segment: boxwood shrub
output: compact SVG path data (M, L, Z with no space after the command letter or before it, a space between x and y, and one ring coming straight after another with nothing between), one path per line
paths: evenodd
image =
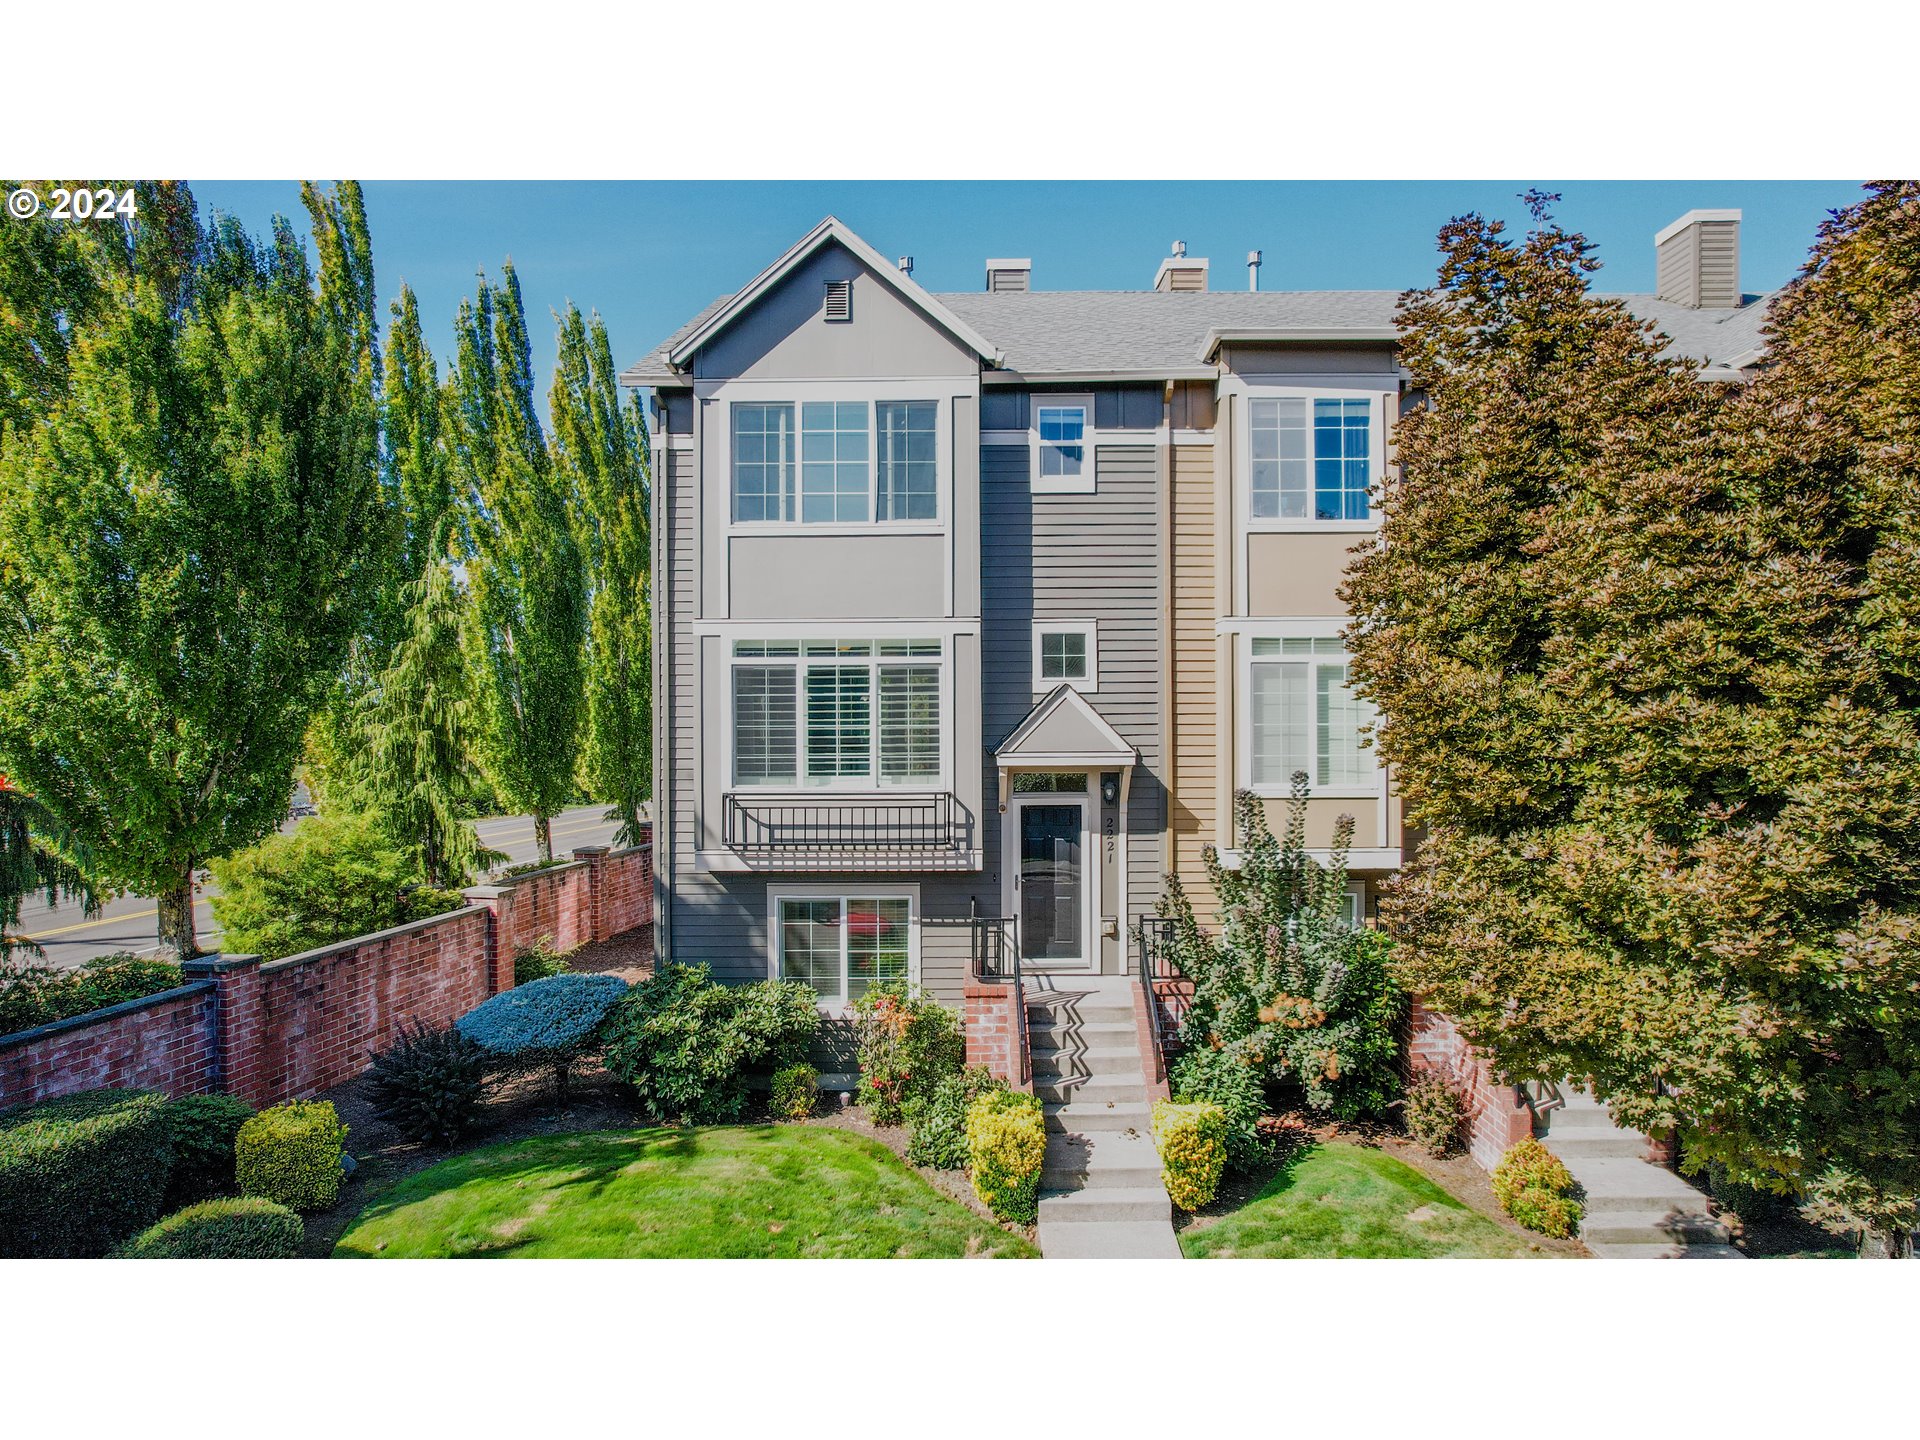
M1493 1191L1503 1210L1525 1228L1556 1238L1571 1237L1583 1214L1583 1206L1579 1203L1577 1183L1562 1161L1534 1139L1525 1139L1507 1150L1491 1175Z
M152 1092L109 1089L86 1092L0 1113L0 1257L85 1257L105 1254L114 1244L149 1224L162 1213L172 1154L165 1098Z
M966 1133L973 1189L999 1220L1030 1224L1036 1219L1038 1192L1047 1141L1041 1102L1032 1094L1004 1089L986 1093L971 1103L967 1113Z
M1192 1213L1213 1201L1227 1163L1229 1122L1223 1107L1211 1102L1179 1103L1158 1099L1152 1109L1152 1133L1162 1164L1162 1179L1173 1204Z
M115 1255L130 1259L283 1259L298 1258L305 1228L297 1213L287 1207L257 1196L213 1198L196 1203L167 1216L124 1244Z
M165 1113L172 1145L172 1165L167 1186L166 1203L171 1209L214 1197L232 1195L236 1190L236 1138L241 1127L255 1114L253 1107L241 1098L220 1093L182 1097L168 1102Z
M241 1126L236 1139L236 1176L242 1191L300 1211L325 1209L336 1200L342 1179L342 1146L348 1132L330 1101L293 1101L261 1112Z

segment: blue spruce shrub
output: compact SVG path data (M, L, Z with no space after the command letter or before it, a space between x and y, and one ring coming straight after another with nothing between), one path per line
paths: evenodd
M552 1065L561 1097L565 1097L571 1062L594 1047L603 1021L628 990L627 982L612 975L564 973L534 981L492 997L456 1021L456 1030L477 1044L503 1068L516 1069Z

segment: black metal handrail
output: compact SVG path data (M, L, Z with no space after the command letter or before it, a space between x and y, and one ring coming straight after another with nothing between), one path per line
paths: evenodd
M852 799L813 795L772 795L729 793L724 798L723 841L732 851L797 856L853 853L881 857L904 855L921 856L961 850L963 834L957 798L949 792Z
M1172 953L1176 923L1170 918L1143 916L1138 923L1138 947L1140 979L1144 990L1154 1044L1163 1060L1179 1048L1178 1035L1161 997L1158 982L1184 978L1173 960Z
M970 922L972 926L972 974L985 979L1022 981L1018 916L999 917L973 917Z

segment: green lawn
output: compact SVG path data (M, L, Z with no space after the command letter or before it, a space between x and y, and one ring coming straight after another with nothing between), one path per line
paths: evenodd
M756 1126L595 1132L541 1137L464 1154L404 1180L369 1203L336 1246L337 1257L699 1258L704 1257L1032 1257L1033 1247L935 1190L881 1144L846 1132L811 1126Z
M1537 1255L1529 1241L1458 1201L1413 1168L1381 1151L1334 1141L1304 1151L1238 1210L1210 1222L1188 1227L1180 1236L1183 1251L1189 1258L1362 1258L1505 1257Z

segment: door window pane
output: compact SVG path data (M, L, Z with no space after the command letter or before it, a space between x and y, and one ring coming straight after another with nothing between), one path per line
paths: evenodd
M879 519L884 520L931 520L937 518L936 405L930 401L882 402L877 404Z
M776 521L793 519L794 414L792 404L734 404L731 408L732 429L733 513L735 521Z
M1083 886L1081 844L1082 807L1075 805L1023 805L1020 810L1019 842L1021 947L1023 958L1038 960L1083 959Z
M868 412L865 402L809 402L802 406L800 485L800 520L807 523L860 522L868 519L869 468L868 463Z

